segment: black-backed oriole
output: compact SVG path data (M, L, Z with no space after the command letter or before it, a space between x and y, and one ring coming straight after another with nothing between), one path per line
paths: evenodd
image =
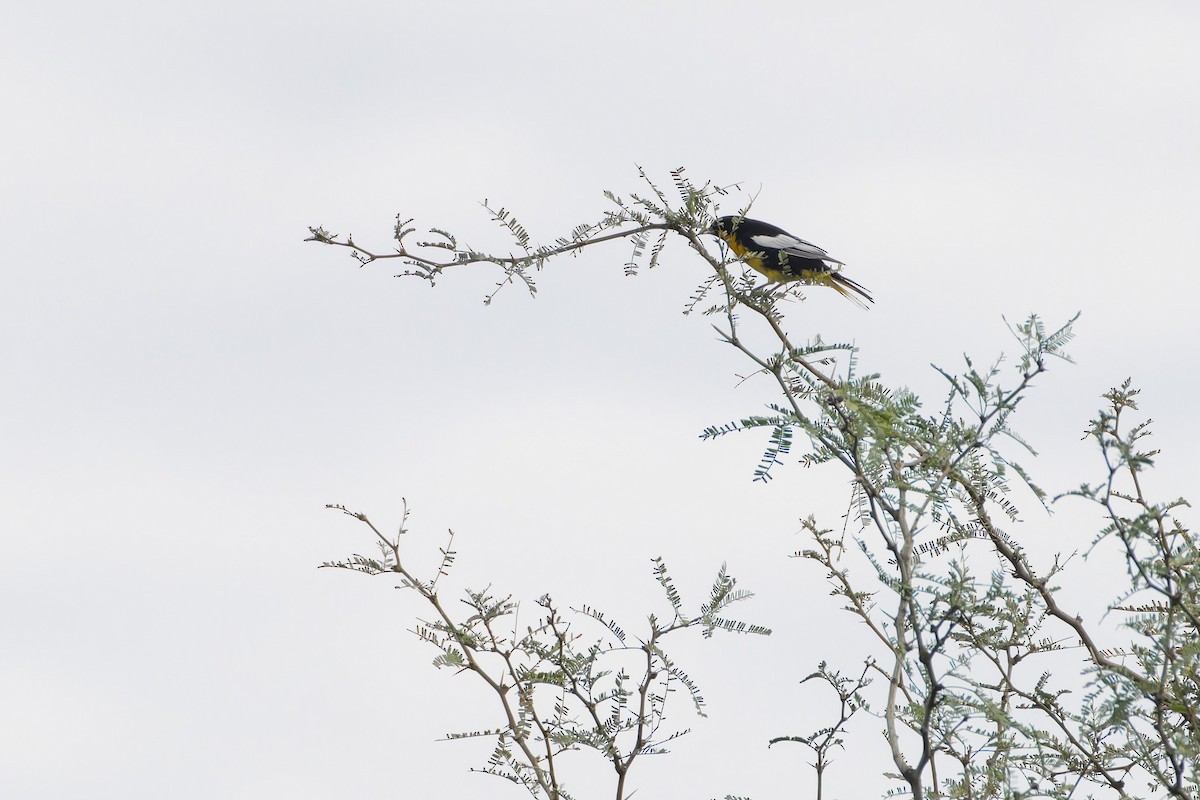
M766 222L735 216L725 216L717 219L708 232L721 238L739 258L773 282L800 281L829 287L863 307L867 307L860 297L871 303L873 299L864 287L838 272L844 263L829 256L825 250Z

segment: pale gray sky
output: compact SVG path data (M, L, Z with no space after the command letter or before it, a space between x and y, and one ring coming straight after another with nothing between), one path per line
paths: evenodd
M789 317L794 332L858 341L864 367L941 398L929 361L955 368L964 350L984 359L1015 346L1002 324L1036 310L1054 325L1081 310L1074 366L1052 364L1017 424L1045 454L1028 466L1051 492L1099 475L1081 433L1107 387L1133 376L1165 450L1155 484L1163 495L1195 492L1200 224L1200 7L1193 3L607 3L239 3L39 2L9 8L0 34L2 203L0 311L0 795L17 798L523 796L514 786L466 772L488 748L434 741L445 732L496 724L486 697L464 677L434 672L430 652L406 632L419 605L386 581L313 569L318 562L371 547L361 530L321 506L342 501L392 528L405 496L413 507L411 551L433 565L446 527L457 530L458 582L610 609L635 631L641 610L660 600L648 559L665 555L682 588L702 593L722 560L760 597L741 612L778 630L766 641L721 639L679 651L708 696L712 716L634 778L644 797L807 796L801 751L765 750L768 736L796 732L810 697L794 684L827 654L854 665L857 652L816 571L785 557L801 545L796 518L814 513L836 526L848 498L842 475L785 468L769 486L750 483L764 437L697 442L702 427L757 412L774 397L765 383L737 384L745 366L702 320L678 314L706 266L676 244L653 273L625 279L623 244L552 266L535 301L513 289L484 309L492 271L448 274L437 289L392 278L388 263L359 270L344 252L301 242L310 223L386 248L395 213L454 230L472 244L497 240L477 202L486 198L515 210L533 233L548 239L599 215L602 189L637 190L635 162L666 181L670 167L759 193L754 212L830 250L879 301L869 313L819 290ZM834 796L850 797L880 786L857 753L830 772ZM1028 508L1031 528L1073 550L1093 532Z

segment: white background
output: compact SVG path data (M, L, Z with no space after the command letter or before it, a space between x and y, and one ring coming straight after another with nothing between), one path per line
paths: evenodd
M690 603L698 604L722 561L758 596L738 613L777 630L773 638L681 642L673 652L705 690L712 716L695 721L680 702L670 721L696 730L631 776L642 797L810 797L811 779L799 747L766 749L767 737L819 728L826 708L796 682L823 658L852 671L861 660L861 632L828 596L819 571L786 556L804 545L797 519L812 514L838 529L850 495L842 474L786 466L768 486L750 482L766 433L700 443L703 427L760 412L773 395L701 319L678 313L707 267L676 242L653 273L623 277L624 243L552 264L534 300L514 288L481 305L498 275L487 267L448 273L436 289L301 239L318 223L385 251L395 213L453 230L473 246L508 245L476 204L485 198L514 210L534 235L547 240L600 215L603 189L639 191L635 163L668 184L669 168L758 193L754 213L830 250L879 301L867 313L823 289L789 312L794 336L856 341L864 369L927 394L931 412L943 396L930 362L956 369L966 351L982 362L1016 346L1003 325L1036 310L1054 327L1081 310L1074 366L1054 362L1016 422L1043 455L1025 463L1051 493L1101 475L1083 431L1104 390L1132 375L1164 452L1150 490L1160 497L1195 492L1198 250L1200 246L1200 8L1192 3L478 3L252 2L22 3L6 11L0 44L0 795L14 798L523 797L519 789L466 769L484 763L488 745L436 742L445 732L497 725L490 699L469 678L431 669L432 652L407 632L421 607L391 581L313 568L322 561L373 548L365 530L322 506L341 501L393 529L405 496L414 509L408 553L431 570L450 527L460 559L447 588L487 585L529 601L549 591L560 605L602 607L636 633L644 609L664 609L649 558L664 555ZM863 743L829 771L831 796L864 797L888 786L878 720L860 719ZM1090 543L1095 514L1069 509L1050 517L1023 497L1025 523L1013 533L1069 553ZM609 774L578 761L577 797L611 797Z

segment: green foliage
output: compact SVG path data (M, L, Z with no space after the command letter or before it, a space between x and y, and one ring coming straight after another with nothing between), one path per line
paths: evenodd
M708 184L694 186L681 168L670 173L678 199L674 201L639 168L639 175L650 190L650 196L634 193L622 197L610 191L603 192L612 207L604 211L599 219L575 226L568 235L555 238L551 244L537 246L526 228L511 211L503 207L496 209L486 200L481 204L493 221L502 228L520 251L519 255L484 252L462 243L454 234L439 228L430 229L440 239L411 242L413 219L397 215L393 233L395 252L381 253L365 249L348 234L344 239L320 226L311 226L306 241L347 248L362 267L380 260L399 259L405 268L397 277L417 277L434 285L446 270L489 263L503 272L494 289L484 300L489 304L502 288L519 282L533 295L538 290L533 276L555 257L576 252L587 246L624 238L633 242L633 252L624 267L627 274L635 275L642 266L655 267L671 232L682 236L701 248L698 237L715 219L712 199L727 194L727 189ZM422 247L440 251L437 258L422 254Z
M867 663L898 697L884 711L888 741L904 794L920 797L1070 797L1082 785L1130 796L1133 775L1158 794L1192 798L1196 789L1200 713L1197 668L1200 600L1195 537L1172 515L1185 501L1151 502L1142 492L1142 473L1152 465L1155 452L1138 447L1149 431L1144 421L1122 430L1122 414L1137 407L1128 383L1105 396L1111 406L1092 423L1090 434L1100 445L1107 473L1103 482L1070 493L1103 505L1109 521L1093 546L1116 541L1125 553L1130 585L1114 599L1111 609L1131 614L1126 626L1138 636L1128 650L1101 650L1079 617L1060 606L1053 581L1066 565L1058 559L1038 570L1006 527L1020 518L1007 475L1015 473L1040 501L1046 495L1002 449L1002 441L1024 444L1010 426L1013 413L1046 363L1070 338L1070 323L1049 335L1035 316L1015 329L1024 350L1015 383L1005 387L998 364L980 372L969 358L961 376L941 371L950 386L949 399L938 416L926 416L911 394L851 375L796 409L792 424L807 433L815 456L848 466L869 506L867 525L853 539L875 573L871 590L852 574L843 539L807 520L806 528L818 546L799 554L823 567L845 608L868 624L881 648ZM1083 683L1036 665L1067 648L1083 655L1075 674L1085 674ZM847 720L811 735L779 738L808 745L837 740ZM981 572L978 544L1000 564ZM855 696L866 703L865 686Z
M665 726L668 695L683 688L697 714L703 717L705 701L695 680L663 649L666 638L695 627L707 639L717 630L769 636L767 628L732 620L722 614L732 605L750 597L722 565L705 602L690 614L662 559L654 559L654 575L663 589L670 612L661 619L651 613L646 634L632 643L623 628L589 605L572 611L573 616L595 623L595 633L586 635L569 623L547 594L536 600L541 615L522 631L516 621L521 606L509 595L499 595L490 590L465 590L466 617L452 615L437 592L438 581L447 575L454 556L448 545L441 549L442 560L432 580L420 580L402 559L401 539L407 532L408 506L396 536L386 537L364 514L336 505L329 505L369 527L383 552L377 560L358 555L321 565L366 573L400 575L401 587L416 591L433 613L428 619L419 620L412 633L436 650L433 666L475 675L494 691L504 723L497 727L446 734L446 739L495 738L493 754L480 770L524 787L532 796L563 800L572 798L556 766L564 753L589 749L611 764L618 778L617 797L622 796L625 777L639 756L668 753L667 745L689 731Z
M799 284L755 286L754 274L703 238L727 190L693 183L679 169L665 192L640 169L648 193L605 194L611 208L548 245L538 245L510 211L484 206L521 252L515 256L479 252L439 228L428 241L409 247L410 221L396 222L394 254L377 255L315 226L309 240L350 248L360 263L400 257L412 274L433 283L446 269L487 263L502 270L497 290L516 281L535 291L532 275L556 257L619 239L633 247L625 272L656 266L669 240L681 238L712 269L683 307L716 318L720 339L742 353L775 395L762 411L708 427L700 435L709 441L747 430L768 439L753 479L766 482L788 461L840 471L851 483L853 514L839 533L807 514L801 521L808 544L796 555L820 568L842 608L864 624L872 640L857 669L843 672L823 661L801 682L834 692L840 711L828 723L799 722L805 733L775 737L770 744L797 744L811 751L819 799L835 752L846 746L848 730L868 713L885 729L879 772L894 781L886 796L933 798L1197 797L1200 768L1200 556L1195 538L1178 517L1185 500L1153 501L1144 488L1157 451L1146 447L1150 420L1129 422L1139 409L1130 381L1113 390L1088 432L1105 466L1101 479L1054 499L1080 498L1101 508L1107 522L1092 543L1093 550L1117 548L1126 571L1112 580L1111 615L1122 615L1128 642L1102 648L1099 629L1067 606L1057 585L1073 559L1054 555L1041 564L1022 547L1020 499L1046 506L1048 497L1021 460L1037 456L1013 426L1016 413L1050 363L1066 360L1075 318L1050 332L1035 314L1010 329L1021 349L1011 369L1000 356L982 368L968 355L959 371L933 367L946 381L946 392L932 407L910 390L858 370L853 345L793 342L787 332L783 300L803 300ZM625 777L636 756L657 753L682 732L661 727L668 689L684 686L701 715L705 702L695 682L664 652L661 640L679 630L769 633L726 616L728 606L748 596L722 568L706 601L690 612L661 559L653 567L670 611L636 640L589 605L573 612L596 625L594 638L571 633L548 596L540 599L541 621L521 634L501 625L518 607L510 597L469 591L467 619L452 619L440 604L436 585L454 561L448 544L434 579L421 582L401 563L398 538L388 539L372 527L381 549L379 557L356 555L328 565L370 574L397 573L438 612L413 632L436 649L435 665L475 674L496 690L505 722L492 728L451 737L495 736L496 748L485 769L549 798L568 797L554 768L559 753L587 748L610 762L618 775L615 797L626 797ZM750 326L773 337L768 347L749 344L742 332ZM501 666L489 672L484 655Z

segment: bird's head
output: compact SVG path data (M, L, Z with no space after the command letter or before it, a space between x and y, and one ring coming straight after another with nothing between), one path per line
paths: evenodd
M714 222L705 232L726 240L733 235L740 218L733 216L724 216L716 219Z

